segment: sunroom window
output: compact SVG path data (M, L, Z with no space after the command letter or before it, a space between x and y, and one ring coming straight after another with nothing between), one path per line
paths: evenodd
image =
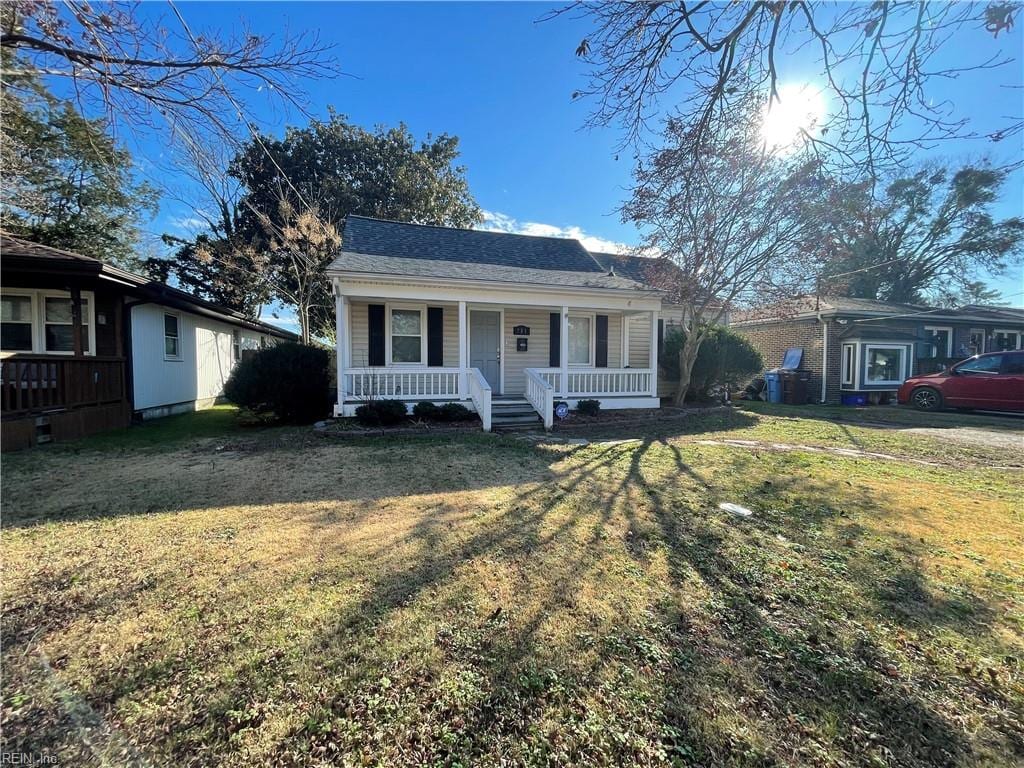
M852 343L843 345L842 360L842 383L845 385L853 384L854 374L854 361L855 347Z
M568 364L586 366L591 364L591 318L586 316L569 316L568 321Z
M878 347L868 346L866 352L866 374L865 383L872 384L888 384L903 383L905 366L904 362L906 349L902 347Z
M423 326L421 310L416 309L391 309L391 355L393 363L402 364L417 364L423 362L422 351Z

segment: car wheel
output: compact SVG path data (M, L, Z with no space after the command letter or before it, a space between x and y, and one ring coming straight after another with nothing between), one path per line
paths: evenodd
M911 401L916 409L924 411L936 411L941 409L942 405L942 397L939 391L930 387L922 387L915 390L911 396Z

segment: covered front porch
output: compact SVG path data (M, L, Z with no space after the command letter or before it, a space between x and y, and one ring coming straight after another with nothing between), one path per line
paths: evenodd
M658 408L657 373L660 296L648 292L559 290L548 286L467 288L335 280L338 397L334 415L352 416L359 405L373 399L388 398L414 402L460 402L479 413L485 430L491 430L492 402L498 398L526 398L546 429L552 426L554 404L565 401L572 407L582 399L600 399L603 408Z

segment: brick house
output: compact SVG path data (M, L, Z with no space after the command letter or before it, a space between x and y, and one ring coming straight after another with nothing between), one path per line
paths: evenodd
M780 366L785 349L798 346L804 350L802 368L811 372L811 400L837 404L845 393L868 394L873 403L888 399L908 376L937 371L952 363L983 352L1024 348L1024 309L970 305L954 310L843 297L807 297L751 312L735 314L729 326L750 340L761 353L767 368Z

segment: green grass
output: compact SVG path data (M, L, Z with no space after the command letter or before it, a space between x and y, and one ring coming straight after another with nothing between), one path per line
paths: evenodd
M298 429L202 431L181 426L131 452L114 453L104 444L31 452L32 460L5 464L3 553L3 748L57 754L65 764L100 765L95 753L143 758L156 765L533 765L870 766L1012 765L1024 760L1024 493L1017 473L956 465L947 445L923 435L916 440L939 466L698 442L731 439L810 445L841 439L902 452L891 431L750 412L707 413L622 443L574 446L477 435L430 439L330 441ZM755 515L742 520L716 509L721 500L745 504Z

